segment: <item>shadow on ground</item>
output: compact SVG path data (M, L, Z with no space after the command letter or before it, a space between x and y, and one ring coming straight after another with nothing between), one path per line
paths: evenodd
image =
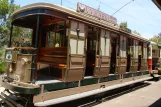
M148 107L161 107L161 98L159 99L151 105Z

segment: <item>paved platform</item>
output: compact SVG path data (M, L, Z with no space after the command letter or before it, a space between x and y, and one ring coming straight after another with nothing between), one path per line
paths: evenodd
M161 107L161 80L160 81L156 81L156 82L152 81L148 82L151 83L151 84L145 87L123 95L107 101L95 106L96 107Z

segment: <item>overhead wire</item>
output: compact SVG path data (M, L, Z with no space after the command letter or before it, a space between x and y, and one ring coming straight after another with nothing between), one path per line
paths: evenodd
M97 2L99 2L99 7L98 8L100 10L101 4L105 5L106 6L114 10L117 11L113 13L114 14L115 13L116 14L116 12L119 12L126 15L127 16L138 21L138 22L141 22L145 24L150 25L150 26L159 27L156 25L145 22L146 21L141 20L129 14L122 11L120 11L124 7L131 3L133 0L132 0L127 3L125 5L118 9L117 9L99 0L96 0ZM65 1L66 3L70 4L71 3L74 4L74 5L77 4L77 2L73 0L71 1L71 0L62 0ZM122 22L122 21L118 20L119 22ZM67 3L70 2L70 3ZM118 11L119 10L119 11ZM156 33L156 32L155 33Z
M159 26L146 22L142 20L131 15L122 11L117 11L121 13L122 13L131 18L143 23L151 26L158 27L159 27ZM119 9L114 8L111 6L103 2L100 3L116 11L117 10ZM96 0L98 2L101 0ZM129 2L128 3L129 5ZM131 3L131 2L130 1L130 3ZM126 2L126 4L127 4L127 3ZM125 6L124 5L124 7L125 7Z
M121 10L123 8L135 0L130 0L129 2L122 6L114 12L111 16L115 15L115 14Z
M135 1L136 3L148 13L150 17L154 18L160 22L161 22L161 20L160 20L155 17L151 17L153 16L151 12L147 9L140 3L136 0Z

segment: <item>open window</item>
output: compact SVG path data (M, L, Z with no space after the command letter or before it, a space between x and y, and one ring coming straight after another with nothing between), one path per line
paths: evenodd
M69 22L70 21L66 20L60 18L48 16L44 16L43 19L40 29L40 33L39 35L40 41L38 53L38 64L37 68L38 70L37 75L37 79L41 79L48 78L46 79L55 78L61 79L64 78L64 74L66 70L67 60L67 53L68 33L66 33L68 28Z
M96 65L95 64L96 60L96 56L98 52L97 50L98 42L97 43L98 39L97 41L98 37L98 32L99 32L97 28L90 26L88 26L88 31L87 35L88 33L87 38L87 51L86 66L86 70L85 75L88 76L93 76L94 74L95 67Z

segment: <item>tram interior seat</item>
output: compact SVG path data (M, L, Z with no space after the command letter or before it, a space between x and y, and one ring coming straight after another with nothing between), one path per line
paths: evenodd
M55 78L62 79L64 75L66 69L67 55L67 47L60 47L58 48L40 48L39 51L38 66L38 79L43 79L47 78L47 79L51 78Z

